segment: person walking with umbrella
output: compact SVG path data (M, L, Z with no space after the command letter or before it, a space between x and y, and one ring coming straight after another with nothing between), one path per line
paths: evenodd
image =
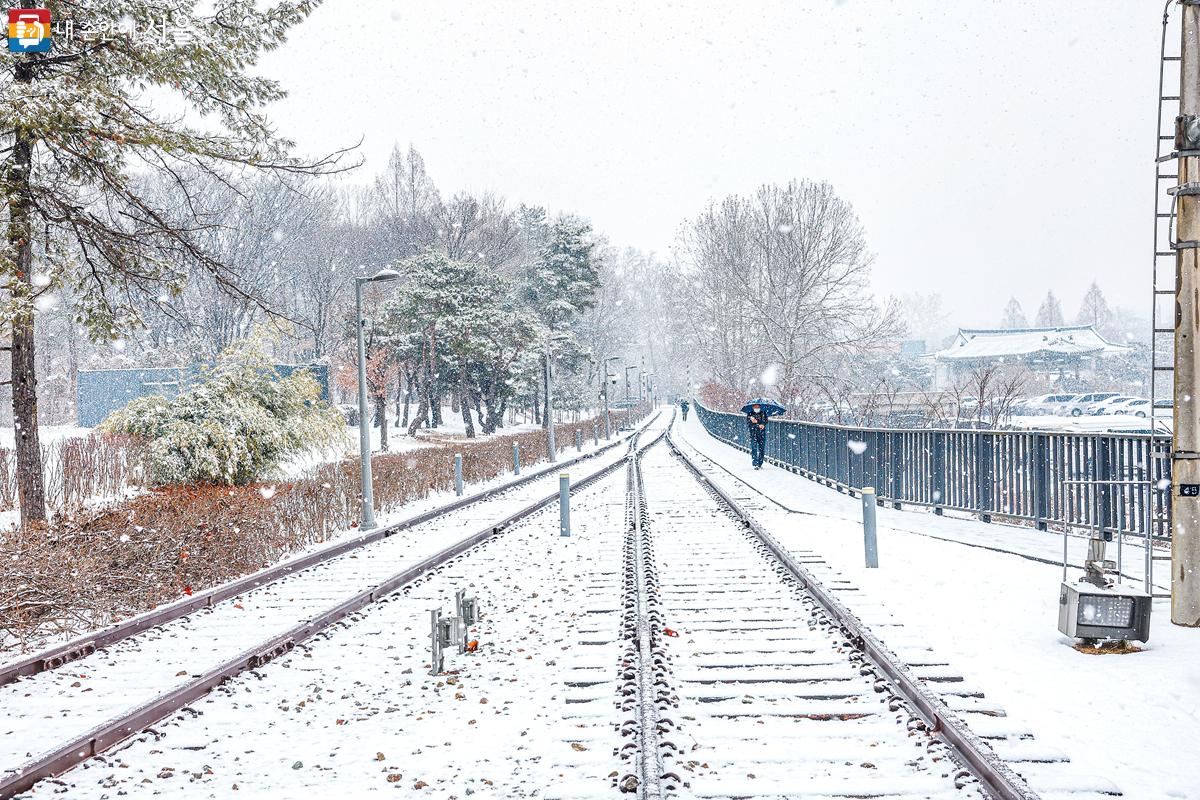
M687 419L689 408L689 403L686 399L682 399L680 404L682 413L682 417L685 422Z
M741 410L746 416L752 462L754 469L761 469L765 456L767 423L770 416L785 413L786 409L776 402L763 398L756 398L744 405Z

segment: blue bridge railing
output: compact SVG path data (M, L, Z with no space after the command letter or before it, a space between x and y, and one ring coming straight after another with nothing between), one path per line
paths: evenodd
M1170 437L1139 434L937 429L883 429L812 423L774 418L767 427L766 461L852 494L865 486L874 487L879 498L899 508L906 504L973 513L988 522L994 517L1026 521L1042 529L1065 526L1090 528L1167 539L1170 535ZM710 435L748 452L748 433L744 415L713 411L696 402L695 410Z

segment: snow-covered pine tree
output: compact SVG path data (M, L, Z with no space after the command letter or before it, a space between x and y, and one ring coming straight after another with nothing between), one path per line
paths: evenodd
M46 518L37 419L34 325L38 295L68 288L76 316L95 339L111 338L137 322L137 300L179 293L187 278L174 264L182 255L194 269L207 270L222 290L238 293L237 276L196 242L199 219L184 225L170 219L139 190L138 174L158 173L173 177L178 194L190 191L182 176L192 169L225 176L245 168L289 173L314 173L336 168L337 156L306 163L291 156L291 142L278 136L260 109L285 94L277 83L252 73L261 54L282 45L289 29L306 18L320 0L210 0L123 0L119 3L97 3L90 0L48 0L46 5L60 28L49 53L3 53L3 107L0 128L4 141L0 186L5 203L2 221L6 232L0 263L4 294L0 322L11 329L12 384L22 524ZM34 7L34 0L19 0L22 7Z
M467 432L473 436L474 426L470 409L475 406L475 382L479 380L489 416L480 423L487 433L495 429L513 365L532 337L534 322L526 313L512 307L509 287L489 266L455 261L435 249L401 262L400 269L405 279L403 285L385 305L382 323L385 339L406 358L416 357L420 366L416 371L420 404L408 430L413 435L428 410L428 388L436 379L435 373L443 367L458 397Z
M526 235L533 241L541 240L542 244L535 257L527 263L522 273L520 294L525 305L542 323L548 347L554 354L566 357L568 361L578 359L585 351L574 326L594 303L600 282L595 242L590 239L591 227L584 221L564 216L549 225L542 223L541 231L534 227ZM547 387L543 384L542 393L544 406ZM543 428L548 420L543 416Z

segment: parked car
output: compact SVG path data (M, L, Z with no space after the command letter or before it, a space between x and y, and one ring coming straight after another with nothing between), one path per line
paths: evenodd
M1121 395L1117 395L1106 400L1095 403L1089 408L1088 413L1095 416L1119 414L1121 409L1125 403L1135 399L1129 396Z
M1115 414L1131 415L1143 418L1149 416L1150 408L1150 400L1142 398L1135 398L1126 401L1115 408Z
M1061 416L1079 416L1090 412L1091 407L1097 403L1119 395L1115 392L1094 392L1086 394L1079 395L1057 407L1055 413Z
M1055 408L1064 403L1075 398L1077 395L1069 394L1049 394L1036 397L1022 403L1024 413L1031 415L1044 415L1053 413Z

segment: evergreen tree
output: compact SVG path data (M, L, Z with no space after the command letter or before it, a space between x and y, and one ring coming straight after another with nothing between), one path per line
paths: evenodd
M406 280L394 299L386 303L383 326L398 352L418 351L419 406L408 432L412 436L427 412L429 391L443 365L460 405L468 437L475 434L470 408L477 407L477 394L489 413L480 423L486 433L494 431L502 412L500 404L507 393L510 371L534 334L534 321L525 313L514 309L506 283L487 266L448 259L442 252L430 250L399 265Z
M591 229L587 222L565 217L545 227L544 233L534 229L526 235L533 237L544 237L542 245L535 258L528 264L523 277L522 293L525 303L553 333L560 334L584 312L594 304L599 282L599 269L594 255L595 243L589 240Z
M546 351L564 357L568 365L584 356L584 349L574 326L581 320L583 314L594 305L600 283L598 259L595 253L595 242L590 241L591 228L585 221L569 218L562 218L549 225L535 225L525 228L527 241L543 243L536 257L528 263L523 275L521 294L526 305L543 323L547 339ZM542 383L543 408L548 406L548 385ZM543 427L548 425L548 417L543 415ZM543 354L543 374L547 356Z
M1004 310L1001 327L1007 329L1015 329L1028 328L1029 326L1027 318L1019 301L1015 297L1011 297Z
M182 256L192 268L206 270L224 291L239 293L236 276L196 240L204 221L174 222L142 190L138 176L148 172L173 176L178 194L190 192L184 176L191 168L226 176L246 168L284 172L317 172L334 167L334 159L305 164L290 155L291 142L277 136L260 108L285 94L277 83L253 73L260 54L282 45L290 28L309 16L316 0L281 0L265 5L246 0L215 0L198 8L194 0L129 0L120 3L62 0L48 3L54 19L71 21L76 36L56 36L52 53L1 53L4 101L0 127L5 143L0 182L4 205L0 220L7 232L0 254L0 322L11 328L12 385L21 523L45 520L43 476L38 436L34 341L35 303L41 293L67 288L76 315L94 339L111 339L138 322L138 300L180 293L187 277L175 265ZM146 35L152 27L171 27L170 35ZM105 31L106 38L84 36L89 31ZM34 0L20 0L21 8L34 7Z
M1053 292L1049 292L1038 310L1036 318L1036 327L1045 328L1061 327L1065 324L1061 304Z

